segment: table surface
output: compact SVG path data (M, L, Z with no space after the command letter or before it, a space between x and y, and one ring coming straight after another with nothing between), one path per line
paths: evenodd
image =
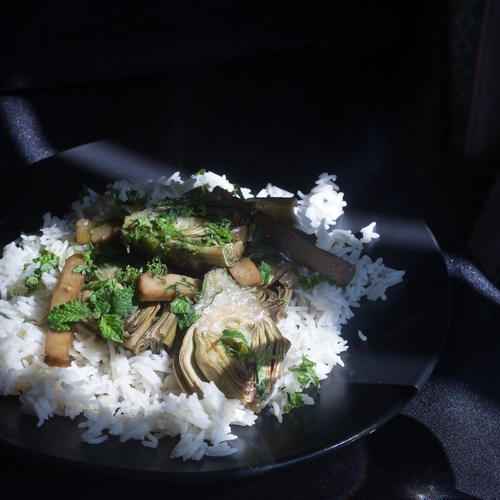
M452 309L448 339L439 362L424 387L395 418L374 433L320 458L256 477L223 484L187 485L144 484L133 479L116 481L97 473L82 477L78 472L66 469L56 473L51 466L2 448L4 459L1 475L3 498L15 498L34 494L42 498L66 496L104 498L110 495L128 498L169 494L175 498L201 492L205 498L254 498L263 494L271 498L457 498L496 498L500 487L500 381L498 364L500 357L500 293L483 274L468 249L392 142L383 134L359 96L347 56L333 48L301 36L291 36L296 18L283 19L280 34L275 29L263 30L259 38L249 30L234 33L245 23L233 25L223 15L216 37L213 24L202 24L202 16L219 19L209 7L196 10L197 21L182 31L174 21L164 20L163 31L152 31L146 36L136 36L125 28L137 9L127 8L114 18L112 13L100 15L94 29L84 33L84 24L97 12L82 7L80 23L73 17L64 26L57 24L55 11L49 8L42 18L71 41L64 49L54 35L43 41L38 8L30 2L20 2L28 11L14 5L0 13L4 39L18 36L20 43L4 63L0 81L2 176L22 176L22 167L67 148L102 139L134 135L137 146L155 156L159 143L168 161L179 165L188 161L194 144L214 162L223 148L228 162L238 158L238 146L231 147L231 132L248 133L248 141L259 143L259 153L298 165L307 158L320 172L330 161L341 161L353 168L375 170L402 191L431 229L443 252L451 283ZM336 87L316 97L316 109L305 108L287 82L293 79L311 88L334 71L338 78ZM253 13L254 18L275 19L276 13L261 7ZM276 66L281 61L272 81L262 78L254 85L256 70L267 77ZM292 152L279 148L293 137L301 138ZM177 19L188 19L188 3L176 8ZM219 92L204 93L199 90L215 83L220 82ZM195 141L201 128L213 142ZM41 45L32 45L26 30L31 30ZM226 137L230 147L224 148L215 138ZM19 18L25 21L23 30L15 32ZM104 45L103 30L109 30L109 44ZM27 480L34 470L43 479ZM313 65L296 66L305 57ZM149 14L150 26L161 25ZM41 52L49 47L55 59ZM265 127L256 129L256 115ZM270 111L271 95L277 105ZM198 131L193 126L193 116L198 120ZM216 100L207 107L205 98ZM339 147L332 154L332 143Z

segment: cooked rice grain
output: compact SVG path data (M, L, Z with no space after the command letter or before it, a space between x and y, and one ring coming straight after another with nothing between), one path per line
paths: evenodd
M155 448L165 436L178 436L178 441L170 457L199 460L204 456L225 456L238 450L228 443L238 439L231 427L254 425L257 416L236 400L228 400L213 383L206 383L203 399L182 393L173 374L170 357L165 351L155 356L148 352L133 356L124 349L102 340L81 326L76 331L72 354L76 358L69 369L49 368L43 362L45 336L43 320L49 309L51 296L66 258L73 254L85 251L86 247L77 245L74 238L75 220L81 217L106 218L112 214L113 198L109 191L102 195L90 190L81 202L76 200L68 217L63 220L48 213L44 215L42 228L38 234L21 236L21 244L10 243L5 247L0 265L0 394L19 396L23 411L35 417L37 426L56 415L72 418L81 415L82 441L98 445L113 435L121 441L138 440L146 447ZM285 360L286 368L298 365L304 356L315 362L319 379L324 380L335 365L343 365L342 355L348 348L340 330L353 316L363 297L372 300L385 299L387 288L401 282L404 272L387 268L381 259L374 260L362 253L364 245L379 237L374 222L356 232L335 228L336 220L343 214L346 203L333 175L322 174L309 194L298 193L299 203L296 212L301 229L318 234L318 246L356 264L356 276L345 290L324 283L309 291L298 288L290 304L287 317L277 325L292 344ZM155 181L132 182L121 180L110 185L124 201L128 190L134 189L141 195L149 195L153 204L168 196L174 197L203 184L218 185L232 192L233 184L224 176L207 172L201 175L183 180L178 173ZM61 258L60 269L43 274L39 288L29 297L17 296L14 291L24 291L24 280L33 270L33 260L45 248ZM277 384L267 409L281 422L289 394L300 389L297 374L287 371ZM256 196L293 196L289 192L269 184ZM314 404L314 398L303 392L304 404ZM249 189L243 189L244 197L253 196ZM367 338L359 331L361 340Z

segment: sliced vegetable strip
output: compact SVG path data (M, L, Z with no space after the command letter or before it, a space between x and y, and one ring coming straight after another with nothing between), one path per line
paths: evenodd
M84 284L84 277L82 274L73 272L77 266L87 264L85 259L82 255L76 254L67 259L64 266L59 280L53 294L50 306L51 312L54 307L77 299ZM48 366L57 367L67 367L71 365L72 358L70 355L70 350L73 337L73 332L69 330L62 332L54 332L48 328L44 357L44 361Z

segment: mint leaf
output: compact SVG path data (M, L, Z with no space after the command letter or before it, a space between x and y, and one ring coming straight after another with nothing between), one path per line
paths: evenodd
M242 358L249 358L256 362L257 368L264 366L269 361L275 359L282 359L282 356L271 354L261 354L251 349L247 339L241 332L235 330L225 329L221 338L216 342L220 345L223 345L228 352L228 358L236 354Z
M304 290L312 288L324 282L326 282L332 286L336 284L336 281L330 276L313 274L315 275L305 276L303 275L299 276L299 283Z
M267 263L264 261L262 261L259 267L259 270L261 277L263 283L268 284L272 283L273 279L273 275L271 266Z
M118 288L113 291L110 298L110 312L120 318L125 318L134 312L137 308L133 303L134 289L130 287L123 288Z
M114 280L110 279L86 284L85 289L95 290L89 297L88 302L72 301L55 307L52 312L48 315L47 320L50 329L54 331L65 331L75 324L91 317L98 321L99 328L103 337L118 342L123 342L123 325L120 319L127 317L137 309L133 302L134 289L130 287L118 288Z
M299 408L305 406L305 404L303 400L300 392L296 391L295 391L289 395L289 402L284 408L284 412L288 412L293 408Z
M102 272L95 264L95 260L97 259L94 245L90 244L90 249L82 254L87 263L86 265L82 265L76 266L73 272L75 273L79 273L85 276L90 280L97 280L102 276Z
M86 320L91 314L91 308L85 303L77 301L71 301L54 307L47 317L47 324L50 329L55 332L66 331L70 329L74 325L79 322Z
M115 278L117 282L124 286L128 285L133 286L135 285L139 277L143 272L143 268L136 268L130 265L128 265L124 268L117 269L115 273Z
M170 309L176 316L179 328L183 329L188 327L196 321L200 316L199 314L196 314L194 307L190 299L187 296L175 298L170 305Z
M113 314L104 314L100 319L98 325L101 333L104 338L120 343L123 342L123 335L124 333L123 324L119 317Z
M167 274L168 273L168 269L165 263L162 262L158 259L154 259L146 264L147 268L150 272L152 278L156 275L158 275L162 276Z
M303 356L301 364L296 367L288 369L289 371L298 373L298 381L304 389L311 381L319 391L320 385L318 376L314 368L317 364Z
M41 279L43 273L47 273L54 269L58 268L60 260L58 256L44 249L40 250L40 256L32 260L32 264L39 264L25 280L24 284L26 288L26 292L20 292L14 291L14 294L20 296L27 296L35 291ZM24 265L24 271L29 267L30 263Z

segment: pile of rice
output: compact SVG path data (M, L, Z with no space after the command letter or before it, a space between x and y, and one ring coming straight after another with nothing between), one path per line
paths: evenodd
M251 426L258 417L236 400L227 400L212 382L206 384L204 398L186 395L181 392L174 376L170 357L163 351L159 354L144 353L134 356L128 351L81 328L75 334L73 352L75 359L70 368L51 368L43 363L45 336L43 321L48 312L52 292L66 258L87 249L75 242L75 221L80 217L106 218L113 204L110 188L119 189L123 200L127 198L126 192L132 189L150 196L154 204L167 196L175 197L195 187L206 183L232 190L234 186L223 176L209 172L183 180L178 173L169 178L138 182L118 181L108 186L108 191L101 195L91 191L84 199L73 204L71 213L63 220L46 213L39 235L21 235L22 242L7 244L0 262L0 395L17 395L24 412L37 418L33 423L39 426L55 414L72 418L83 414L82 441L98 444L108 439L140 440L144 446L155 447L164 436L179 436L171 457L198 460L205 455L220 456L237 452L237 446L228 444L238 438L232 431L232 426ZM380 258L375 261L363 253L363 245L378 237L373 223L355 233L334 228L346 205L334 175L322 174L309 194L296 193L299 203L297 215L302 230L318 234L318 246L356 264L356 276L345 290L323 283L310 290L297 289L286 318L277 325L292 345L285 359L286 368L299 364L304 356L315 362L319 380L326 378L334 365L343 365L341 354L349 348L341 335L341 328L352 317L362 298L385 300L387 288L401 281L405 272L387 268ZM22 291L24 280L33 270L33 259L39 256L42 248L54 253L62 259L60 269L44 274L36 291L28 297L15 295L14 290ZM300 390L296 373L287 371L279 382L267 408L280 422L290 393ZM294 196L274 186L269 185L255 196ZM304 404L314 404L314 399L303 392ZM253 196L248 189L243 189L244 196Z

